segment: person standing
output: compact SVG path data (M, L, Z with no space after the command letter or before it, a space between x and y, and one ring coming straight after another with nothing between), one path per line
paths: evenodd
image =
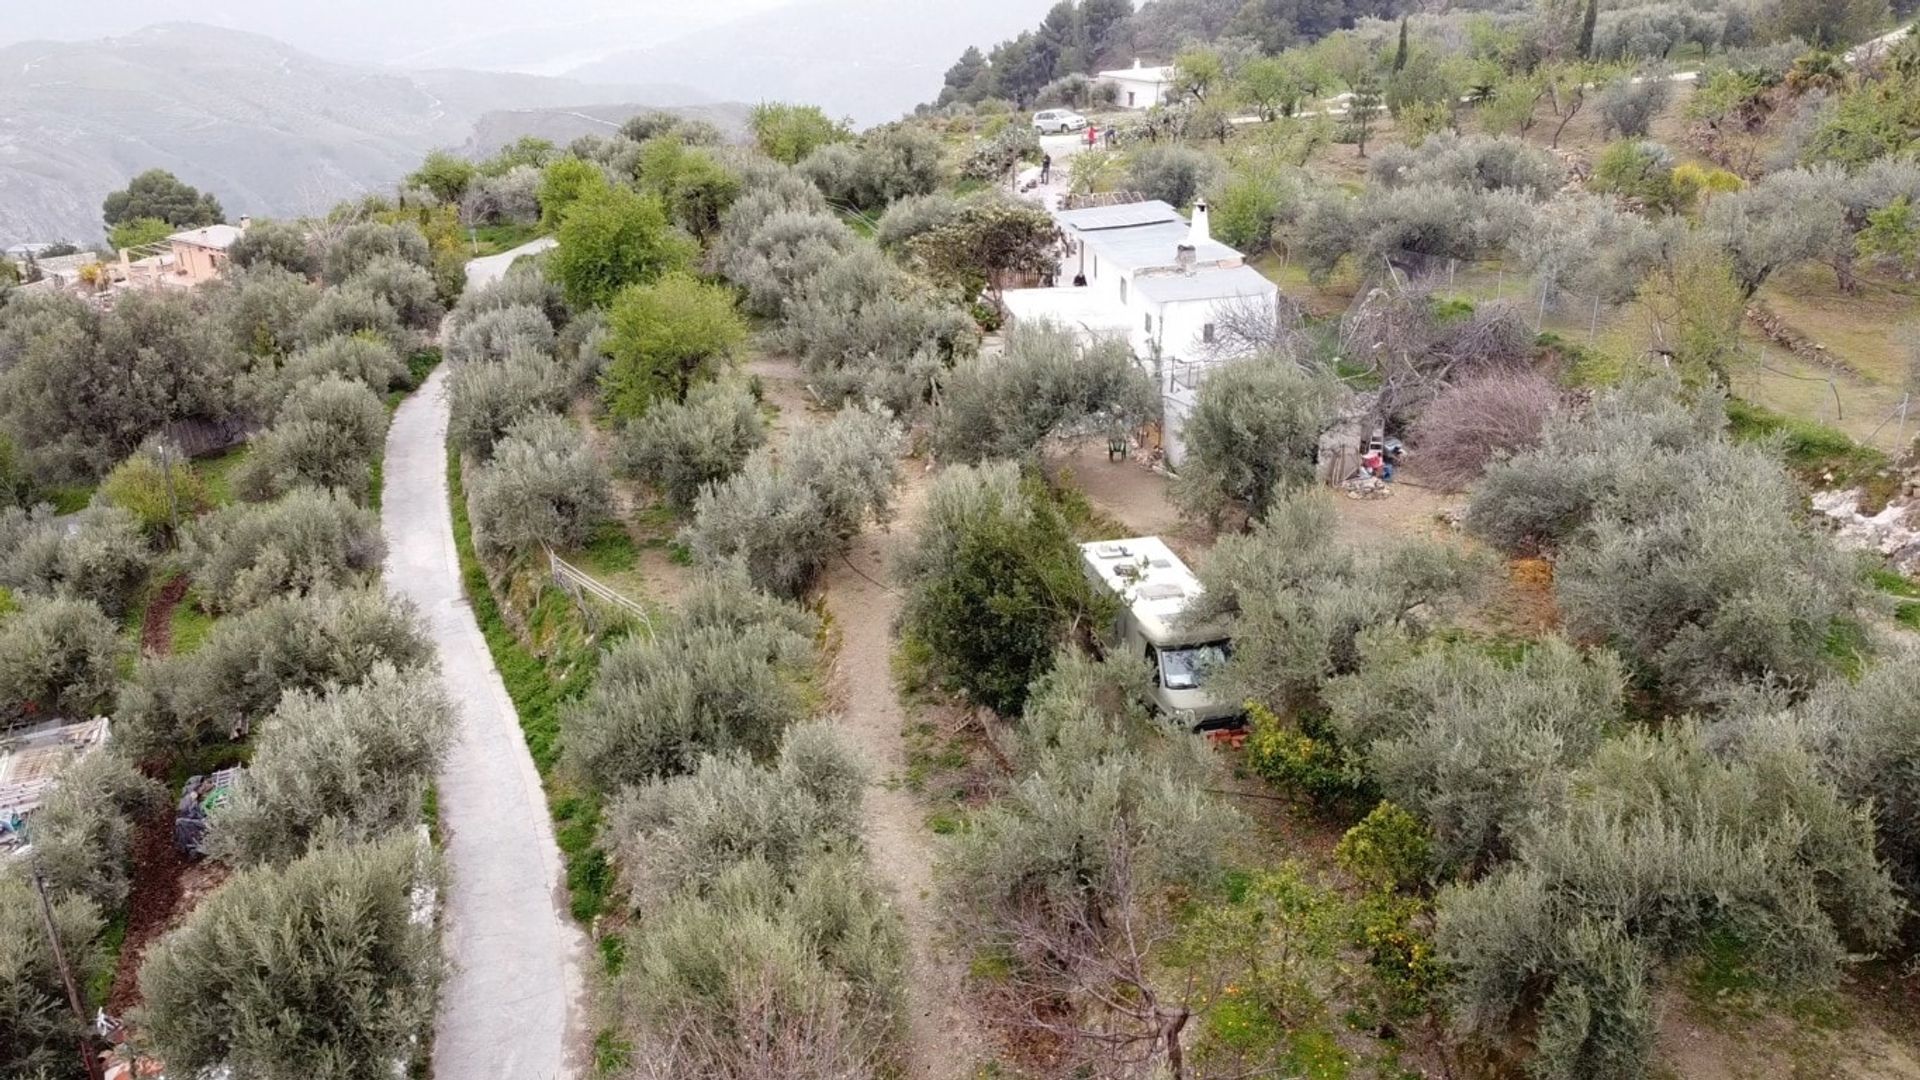
M1098 130L1097 126L1089 124L1086 132L1087 146L1089 150L1094 149L1098 142Z
M1044 185L1049 184L1051 178L1052 160L1050 154L1045 154L1041 163L1040 182Z

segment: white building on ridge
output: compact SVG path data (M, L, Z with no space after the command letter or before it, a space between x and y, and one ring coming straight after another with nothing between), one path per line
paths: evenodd
M1145 110L1165 102L1171 97L1175 71L1173 66L1146 67L1137 58L1132 68L1103 71L1098 73L1097 81L1113 85L1116 90L1116 104L1125 109Z
M1047 321L1079 330L1084 337L1123 336L1161 386L1165 413L1162 442L1167 458L1177 465L1181 452L1180 429L1192 407L1198 382L1210 365L1235 358L1221 335L1220 319L1228 310L1277 312L1280 291L1270 280L1246 264L1242 253L1212 238L1207 204L1196 204L1191 222L1166 202L1156 200L1052 212L1066 240L1056 280L1073 284L1007 291L1002 297L1010 317L1016 321Z

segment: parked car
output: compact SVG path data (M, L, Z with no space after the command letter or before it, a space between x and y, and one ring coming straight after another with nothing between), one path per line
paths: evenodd
M1037 112L1033 118L1033 127L1041 134L1065 133L1083 130L1089 125L1085 117L1070 110L1057 109Z

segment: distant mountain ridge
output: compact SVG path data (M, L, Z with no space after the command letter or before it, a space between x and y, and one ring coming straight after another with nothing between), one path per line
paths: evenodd
M643 71L650 78L692 86L719 99L743 101L783 100L819 104L834 116L848 116L864 126L896 118L938 93L944 72L967 44L989 45L1037 22L1056 0L973 0L933 3L924 0L804 0L800 3L749 16L660 45L628 51L568 71L570 78L613 83Z
M191 24L156 25L127 36L84 42L27 42L0 49L0 244L66 238L83 241L101 236L100 205L106 194L146 167L163 167L218 196L230 214L284 215L321 212L342 198L393 185L435 147L461 147L475 137L475 124L488 115L490 136L511 142L510 116L523 114L531 124L547 110L699 106L714 114L715 99L678 85L591 83L549 77L463 70L403 71L328 62L264 36Z

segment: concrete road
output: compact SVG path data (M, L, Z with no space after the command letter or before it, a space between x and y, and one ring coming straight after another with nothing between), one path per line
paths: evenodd
M484 286L500 279L516 259L548 250L557 245L555 238L549 236L540 238L498 255L475 259L468 262L466 269L467 282L470 287Z
M387 589L418 607L437 649L443 681L457 708L461 726L437 785L449 884L445 892L444 943L451 969L442 991L433 1050L433 1075L440 1080L567 1080L586 1074L587 1006L582 975L587 943L567 911L563 869L543 790L511 704L463 593L454 546L446 480L447 368L442 367L397 410L390 428L384 461L383 528L389 553L384 571ZM470 280L493 280L511 261L512 252L469 272Z

